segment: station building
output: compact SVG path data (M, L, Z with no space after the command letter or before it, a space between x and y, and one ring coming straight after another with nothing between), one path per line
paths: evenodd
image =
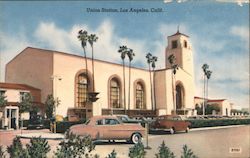
M179 32L167 37L165 56L165 68L156 70L152 74L146 69L131 67L130 97L128 97L129 83L129 67L125 66L125 86L123 80L123 66L119 64L94 59L94 67L95 81L93 82L92 73L92 63L91 59L87 58L88 69L86 69L85 62L85 58L81 56L63 52L28 47L21 52L9 62L6 66L5 82L10 83L15 83L29 85L41 90L41 102L44 103L48 95L52 94L60 100L60 104L56 109L56 114L64 116L68 116L69 119L89 117L94 115L115 114L123 114L147 116L154 115L170 114L176 112L182 114L190 115L194 114L194 92L195 88L194 83L193 56L192 47L188 36ZM176 63L180 66L175 76L172 75L172 70L168 58L172 53L176 56ZM95 102L91 103L87 100L88 93L93 91L93 83L98 96L99 99ZM154 82L153 87L155 94L151 91L150 74ZM151 101L151 96L155 96L155 107ZM115 51L113 55L119 55ZM126 96L124 98L124 87ZM127 101L124 106L124 99Z

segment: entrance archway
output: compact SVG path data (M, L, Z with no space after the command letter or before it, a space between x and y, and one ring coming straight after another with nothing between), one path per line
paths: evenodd
M183 109L184 107L184 98L185 100L184 95L184 88L182 84L180 83L176 85L176 109L178 110L179 109Z

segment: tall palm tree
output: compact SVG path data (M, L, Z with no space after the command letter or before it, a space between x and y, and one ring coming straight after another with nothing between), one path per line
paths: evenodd
M93 87L92 92L95 92L95 80L94 65L94 51L93 47L94 41L95 43L98 39L98 37L94 34L92 34L88 36L88 41L91 47L92 51L92 73L93 83Z
M128 110L130 110L130 94L131 80L131 62L133 59L133 58L135 55L132 49L129 49L127 52L127 53L129 60L129 82L128 97Z
M78 38L81 42L82 47L84 51L85 64L86 72L87 78L88 76L88 67L87 62L86 49L88 38L88 34L86 30L82 31L81 29L78 33ZM88 83L87 86L88 88Z
M172 78L172 92L173 100L174 112L176 115L176 111L175 98L175 76L179 66L178 65L177 63L176 65L176 58L172 53L168 58L168 60L171 66L172 72L171 74Z
M156 101L155 86L155 70L156 64L155 63L157 62L157 58L158 57L154 56L152 58L152 62L151 60L152 64L151 64L153 71L153 84L154 88L153 86L153 91L154 105L154 110L156 110Z
M205 63L205 64L202 65L202 69L204 74L203 75L204 82L203 89L203 115L205 115L205 98L206 86L205 88L206 82L206 78L205 78L207 71L209 67L209 65Z
M78 38L81 42L82 47L84 51L85 65L86 71L86 75L88 79L88 66L87 62L86 49L88 38L88 34L86 30L82 31L84 30L80 30L78 33ZM85 114L87 119L87 109L88 95L85 103L85 107L86 107L85 109ZM86 91L88 91L88 86L89 88L88 81L87 79Z
M126 112L126 95L125 86L126 88L125 83L125 59L127 52L128 49L127 46L120 46L118 52L121 53L121 57L123 64L123 82L124 88L123 89L124 93L123 91L124 96L124 100L123 105L124 103L125 114Z
M206 98L208 101L208 81L211 77L212 71L208 70L207 69L206 75L207 81L207 85L206 83L207 89L206 87L207 93ZM207 106L207 101L206 104Z
M151 102L152 110L154 110L153 103L153 94L152 90L153 92L152 87L152 83L151 70L151 66L150 65L152 61L152 54L151 53L147 53L147 55L146 56L148 65L150 78L150 86L151 92L150 90L151 94Z

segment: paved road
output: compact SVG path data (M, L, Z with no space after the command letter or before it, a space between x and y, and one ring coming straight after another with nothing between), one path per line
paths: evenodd
M146 158L154 158L156 153L158 152L158 147L160 143L164 140L167 146L174 152L177 157L180 157L183 145L187 144L189 148L191 148L196 155L201 158L250 158L250 126L242 126L238 127L235 127L218 129L214 129L198 131L192 131L189 133L180 133L173 135L168 134L156 135L149 135L149 146L153 148L147 151ZM114 148L118 153L118 157L122 158L126 158L128 154L129 148L133 146L133 145L122 142L116 143L102 143L96 146L96 152L102 157L106 157ZM236 148L236 149L240 148L241 152L239 153L229 153L230 148Z
M192 131L188 133L180 133L173 135L166 133L160 135L158 134L153 134L149 135L149 146L153 148L147 151L146 158L153 158L158 151L158 147L164 139L166 144L175 154L179 158L180 158L183 144L187 144L189 148L191 148L196 155L201 158L250 158L250 125L247 126L241 126L226 128L217 129L203 130ZM127 158L128 156L129 148L133 146L132 144L128 144L124 142L113 142L115 143L99 142L96 146L95 154L97 152L103 158L107 156L114 148L117 152L119 158ZM6 149L6 146L10 145L15 135L20 134L20 131L9 131L5 132L0 132L0 145L3 145ZM48 156L51 157L57 146L59 142L58 140L48 140L52 150ZM240 153L229 153L230 148L241 149ZM40 132L42 130L37 131L33 131L23 130L24 133L36 132ZM27 139L22 139L22 143L26 144L30 141ZM47 133L50 131L44 129L42 132ZM144 142L145 145L145 139Z

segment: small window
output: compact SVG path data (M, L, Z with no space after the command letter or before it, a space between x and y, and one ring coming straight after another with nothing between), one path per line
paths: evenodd
M105 119L105 124L108 125L112 125L119 124L119 121L114 119Z
M187 48L187 42L188 41L184 40L184 47Z
M173 40L175 41L172 41L172 49L177 48L178 44L177 45L177 40Z
M97 120L96 123L96 125L103 125L103 120Z
M27 92L20 92L20 102L21 102L27 97L29 93Z

